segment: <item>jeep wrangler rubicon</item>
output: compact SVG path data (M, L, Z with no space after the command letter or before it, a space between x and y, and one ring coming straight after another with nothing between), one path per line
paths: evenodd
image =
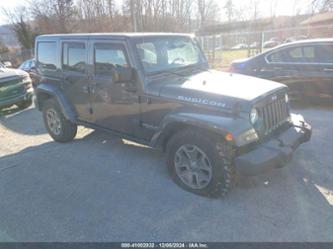
M155 148L160 148L168 153L167 164L174 181L185 189L200 195L216 196L226 194L233 185L235 173L254 175L268 169L281 167L289 161L293 153L301 143L307 142L311 136L311 126L306 123L300 115L290 114L286 85L247 76L210 70L206 59L194 36L183 34L124 33L120 34L103 34L88 34L44 35L38 37L35 44L36 58L36 65L39 81L35 90L37 107L42 111L45 125L51 137L57 142L69 142L75 137L78 125L105 130L124 138Z

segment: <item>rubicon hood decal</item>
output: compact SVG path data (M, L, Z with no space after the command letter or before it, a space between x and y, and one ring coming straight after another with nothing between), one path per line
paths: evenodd
M201 104L214 106L219 107L226 107L226 104L221 102L219 102L212 100L205 99L193 97L179 96L178 95L178 100L183 101L185 101L197 104Z
M211 70L194 74L189 76L177 77L173 74L167 77L166 74L160 76L150 81L147 90L151 95L156 95L170 99L176 99L180 102L186 102L191 104L202 105L225 109L230 109L239 108L242 110L247 110L251 104L250 103L261 97L283 89L287 90L285 85L274 82L252 77Z

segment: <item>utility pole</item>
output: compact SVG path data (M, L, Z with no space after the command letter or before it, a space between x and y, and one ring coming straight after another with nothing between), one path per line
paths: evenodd
M130 0L130 8L131 16L132 24L132 28L133 32L137 32L137 21L135 7L135 0Z

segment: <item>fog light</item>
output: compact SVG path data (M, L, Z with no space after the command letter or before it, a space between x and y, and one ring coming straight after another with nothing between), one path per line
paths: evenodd
M249 142L254 141L258 139L258 137L257 133L251 133L253 134L249 134L245 136L245 141Z
M254 130L253 128L246 131L239 135L236 139L236 143L238 146L242 146L250 143L253 142L257 141L259 138L259 137L255 129Z

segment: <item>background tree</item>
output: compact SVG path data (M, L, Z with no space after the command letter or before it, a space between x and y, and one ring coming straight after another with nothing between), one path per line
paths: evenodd
M34 42L35 38L37 35L37 33L33 32L30 25L26 22L24 21L23 16L20 16L20 21L19 21L13 25L13 29L19 42L24 49L32 49L34 46Z
M79 21L78 22L78 30L86 32L110 32L119 29L119 19L121 18L115 7L114 0L79 0L77 4L78 16ZM117 19L114 18L117 16Z
M25 14L27 13L27 9L24 7L18 7L20 8L16 8L14 11L10 11L3 9L2 11L8 18L11 22L11 27L15 34L22 48L26 49L30 49L34 47L34 40L38 33L35 32L32 28L30 22L28 22L25 18L29 15Z
M30 0L25 8L18 12L16 10L10 13L7 13L19 40L23 47L27 48L32 47L34 37L38 34L53 33L97 32L112 32L116 31L123 32L134 30L141 32L192 32L203 26L214 24L219 20L219 6L216 0L126 0L119 1L113 0Z
M77 25L77 10L73 0L33 0L30 2L30 6L29 10L39 33L66 33L75 32Z
M224 6L223 8L225 11L229 22L231 22L233 19L235 15L235 11L236 11L234 4L232 0L227 0L227 1Z
M9 51L8 47L4 44L2 40L0 40L0 54L9 52Z
M313 0L312 3L312 5L314 12L325 12L332 11L333 9L333 0Z
M216 23L217 19L218 16L220 11L219 6L215 0L197 0L198 18L199 16L200 27Z

